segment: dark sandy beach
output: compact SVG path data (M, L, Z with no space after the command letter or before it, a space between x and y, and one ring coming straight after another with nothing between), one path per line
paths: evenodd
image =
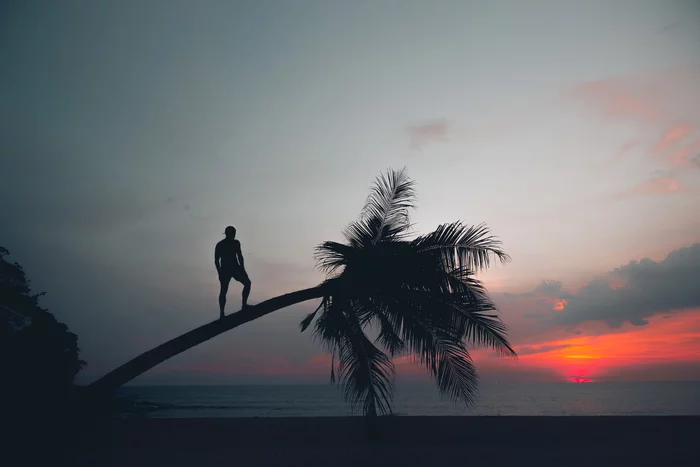
M351 418L163 419L127 420L83 435L80 449L70 456L70 464L80 466L170 466L394 466L561 466L700 466L700 417L386 417L378 422L376 439L368 440L363 418Z

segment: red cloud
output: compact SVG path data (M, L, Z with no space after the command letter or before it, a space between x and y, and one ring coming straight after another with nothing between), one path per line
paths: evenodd
M673 145L677 142L683 139L693 131L693 127L688 124L680 124L668 130L654 148L655 152L661 152Z
M658 195L687 192L687 190L682 187L679 181L672 177L661 177L643 182L632 188L616 195L615 198L622 199L641 196Z
M583 83L575 87L573 91L574 95L585 99L593 103L604 115L614 118L630 118L650 122L658 121L662 113L657 103L648 97L646 93L631 89L629 85L624 84L621 80L613 78Z
M692 167L693 165L692 157L700 150L700 141L697 141L680 149L679 149L671 154L667 159L670 165L674 167Z

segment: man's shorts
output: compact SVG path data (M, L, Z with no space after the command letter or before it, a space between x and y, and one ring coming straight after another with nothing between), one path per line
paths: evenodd
M246 271L242 268L238 267L236 268L226 268L221 270L219 277L220 281L224 281L229 282L232 278L237 281L242 283L250 281Z

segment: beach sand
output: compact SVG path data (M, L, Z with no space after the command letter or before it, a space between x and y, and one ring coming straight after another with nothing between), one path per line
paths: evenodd
M182 466L431 466L467 465L476 467L499 466L670 466L700 466L700 417L384 417L378 421L376 439L368 439L364 419L357 417L333 418L313 418L145 419L119 422L99 430L94 429L82 435L79 449L70 455L70 465L85 466L177 467Z

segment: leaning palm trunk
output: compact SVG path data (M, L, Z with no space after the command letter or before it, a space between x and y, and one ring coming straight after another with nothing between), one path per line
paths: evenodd
M327 287L324 283L318 286L293 292L270 299L190 331L138 356L107 374L89 385L87 389L104 392L115 389L168 359L229 330L273 312L286 307L323 296Z

